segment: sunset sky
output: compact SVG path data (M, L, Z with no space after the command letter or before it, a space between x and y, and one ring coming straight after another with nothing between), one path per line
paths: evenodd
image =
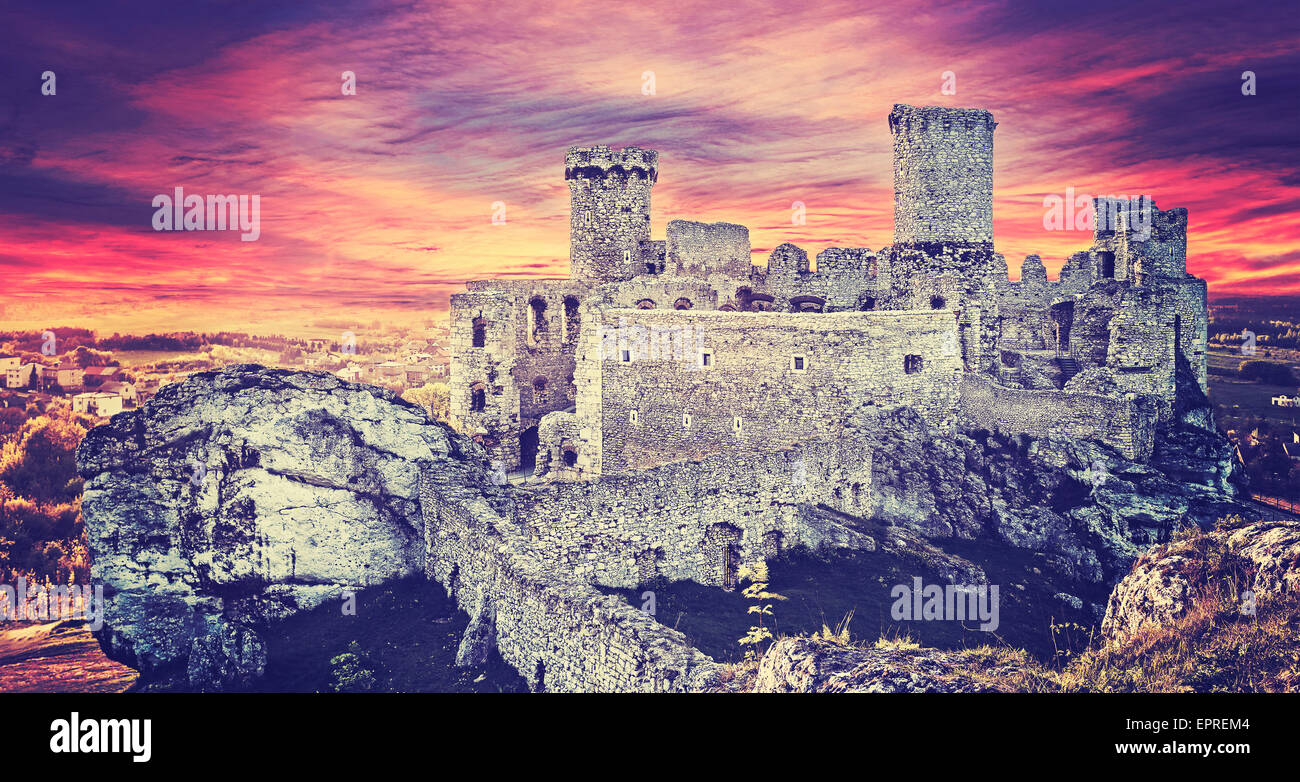
M995 244L1016 274L1026 253L1041 253L1053 277L1067 255L1089 244L1086 232L1045 231L1043 199L1048 194L1152 194L1160 207L1189 209L1189 271L1209 280L1211 295L1300 295L1300 14L1291 3L1093 2L1018 8L1015 4L655 2L632 3L393 2L329 5L220 2L6 4L0 19L0 328L87 326L106 331L246 330L295 332L326 321L407 322L444 316L448 297L465 279L567 275L568 203L562 158L570 144L644 145L660 150L660 173L653 197L652 236L662 238L669 219L737 222L749 226L756 264L781 242L797 243L813 255L829 246L885 247L892 236L892 188L887 115L893 103L982 107L995 114ZM154 232L152 199L180 187L190 194L260 194L261 236L241 243L238 232ZM342 95L341 72L356 73L357 95ZM806 203L807 225L791 225L793 201ZM1242 72L1256 73L1257 95L1242 95ZM943 72L955 73L957 95L941 95ZM41 94L44 71L56 73L56 95ZM492 203L506 203L506 224L492 225ZM655 95L641 92L646 71L654 72Z

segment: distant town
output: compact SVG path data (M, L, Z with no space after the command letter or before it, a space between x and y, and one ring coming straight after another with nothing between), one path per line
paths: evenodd
M240 363L255 363L270 367L329 372L343 379L385 387L427 408L431 416L441 417L448 367L447 328L430 324L422 328L388 328L376 327L342 330L332 337L296 337L251 335L240 333L177 333L102 337L89 329L57 328L41 332L0 332L0 408L21 408L41 413L66 404L74 412L102 419L145 404L162 386L181 381L190 374Z

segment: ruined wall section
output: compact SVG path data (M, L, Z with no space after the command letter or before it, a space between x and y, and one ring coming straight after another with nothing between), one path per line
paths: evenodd
M774 248L765 267L753 267L747 280L735 281L723 290L724 307L742 311L821 312L863 311L883 308L883 301L889 292L889 270L886 255L866 248L828 248L816 257L815 268L811 268L805 251L793 244L786 243Z
M1156 399L1140 394L1118 397L1053 390L1042 390L1002 387L984 375L965 374L961 382L962 425L968 428L982 429L1012 436L1022 434L1038 437L1060 437L1101 442L1113 448L1129 459L1143 462L1150 458L1153 448L1158 412Z
M568 412L552 412L544 416L539 424L538 447L534 475L549 480L581 480L586 477L584 470L577 464L577 456L581 445L580 428L576 414Z
M674 692L698 690L717 680L719 665L689 644L681 633L663 626L617 597L603 594L573 577L568 568L534 547L476 492L453 493L426 476L421 482L421 503L425 524L425 564L427 577L444 585L459 607L470 615L472 625L490 623L498 653L524 677L533 691L572 692Z
M726 451L760 452L787 448L794 443L838 434L854 411L864 406L912 406L941 429L952 424L961 367L952 313L943 311L801 314L604 310L600 316L608 347L586 382L599 385L599 409L580 400L578 411L584 434L597 438L591 448L600 454L599 474L613 474Z
M1164 281L1161 286L1166 290L1166 299L1176 315L1175 328L1179 350L1197 378L1202 392L1208 392L1208 367L1207 363L1208 335L1208 290L1206 281L1189 275L1177 280Z
M501 291L485 291L481 290L455 294L451 298L449 346L451 357L449 372L449 414L453 426L482 444L495 461L509 461L518 451L519 392L513 376L516 359L517 335L516 297Z
M1094 238L1091 252L1094 279L1109 277L1147 286L1155 278L1180 279L1186 276L1187 230L1188 213L1185 207L1161 211L1150 195L1143 195L1132 198L1104 197L1094 199ZM1109 269L1113 258L1113 274Z
M457 427L478 438L494 458L512 470L523 462L520 434L550 412L567 409L576 402L575 359L582 321L581 308L591 289L579 280L527 280L523 281L479 281L469 284L467 293L453 295L451 313L450 412ZM476 391L486 389L482 410L476 410Z
M703 278L712 275L740 278L747 276L751 267L749 232L745 226L721 222L709 224L682 220L669 221L666 231L665 273L674 276Z
M893 139L895 244L912 246L945 245L992 247L993 132L997 125L989 111L934 106L918 107L896 103L888 118Z
M784 451L715 454L700 461L684 461L592 482L534 485L515 493L516 521L533 541L580 579L612 587L635 588L659 577L727 588L735 587L738 567L769 559L792 547L871 547L869 539L801 511L802 506L820 504L851 516L870 517L875 510L872 489L873 447L879 447L880 439L856 428L835 439L806 443Z

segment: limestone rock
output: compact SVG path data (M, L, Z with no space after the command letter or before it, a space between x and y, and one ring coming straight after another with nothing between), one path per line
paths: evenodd
M495 621L495 608L489 600L481 600L478 609L465 630L455 658L455 665L459 667L477 667L486 664L495 645L496 636Z
M424 547L418 481L421 473L433 474L449 488L483 485L482 452L440 424L429 422L421 409L380 388L347 383L327 374L287 372L241 365L198 374L162 390L143 408L123 413L88 433L78 450L78 468L87 481L82 506L92 557L92 577L105 585L106 621L98 636L108 656L140 670L144 681L174 680L200 690L242 685L262 674L268 656L261 632L267 623L341 597L344 592L423 571Z
M1203 573L1203 552L1196 547L1174 543L1161 545L1146 552L1137 562L1131 573L1122 579L1112 592L1101 629L1103 637L1114 643L1124 642L1144 627L1169 624L1185 614L1197 591L1206 585L1196 578ZM1260 521L1208 533L1211 546L1230 550L1253 563L1255 569L1251 589L1258 595L1300 590L1300 521Z

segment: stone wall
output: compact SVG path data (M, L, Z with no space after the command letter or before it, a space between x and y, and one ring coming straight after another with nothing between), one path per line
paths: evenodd
M836 438L773 452L716 454L699 461L684 461L592 482L533 484L513 494L516 503L515 520L533 542L548 552L548 558L578 578L612 587L635 588L658 576L727 588L734 587L737 567L770 558L797 544L812 549L843 546L866 547L873 545L851 531L805 513L803 507L820 505L851 516L866 517L873 513L872 475L873 449L881 440L855 428Z
M1134 461L1146 461L1153 452L1157 412L1155 402L1149 397L1134 394L1132 398L1119 398L1063 391L1011 388L998 385L986 376L967 374L961 380L961 412L964 425L1010 435L1025 434L1037 437L1059 437L1102 442Z
M705 276L713 273L739 278L747 275L751 267L749 235L747 227L726 223L709 224L682 220L669 221L666 231L666 273L678 276Z
M590 288L582 282L566 280L532 280L524 281L478 281L469 285L470 291L453 295L451 305L449 403L452 422L463 432L477 437L493 457L512 470L532 455L521 453L521 433L538 423L547 413L567 409L575 403L574 360L581 328L583 303L590 297Z
M798 442L833 436L842 430L852 412L864 406L909 405L928 417L936 428L951 426L956 405L960 361L953 313L946 311L904 311L809 314L682 312L606 309L600 313L601 336L584 334L579 373L580 397L577 411L586 447L577 457L592 474L613 474L726 451L760 452L785 449Z
M425 557L427 577L442 583L460 607L471 616L471 627L487 627L502 658L520 672L533 691L570 692L676 692L698 690L715 681L720 666L689 644L681 633L661 625L617 596L606 595L574 577L567 566L534 548L480 496L468 491L458 496L426 479L420 487L426 534Z

